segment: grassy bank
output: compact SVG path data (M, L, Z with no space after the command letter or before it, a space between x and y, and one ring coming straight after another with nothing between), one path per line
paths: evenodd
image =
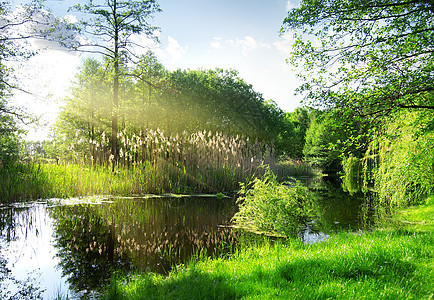
M161 160L153 163L146 162L141 164L126 166L119 165L113 173L111 166L98 165L74 164L20 163L8 166L0 167L0 203L4 203L57 197L62 198L96 195L120 195L125 196L151 193L155 194L170 193L216 193L220 192L229 193L236 192L239 188L239 183L247 180L263 171L263 168L251 168L248 172L238 168L222 166L218 168L208 165L190 168L171 162ZM290 176L312 176L317 172L305 164L298 161L288 161L281 164L275 165L275 170L283 178Z
M153 274L138 275L128 280L113 280L106 295L106 299L234 299L238 298L255 299L393 299L432 299L434 295L434 267L433 263L434 249L433 227L434 221L434 198L430 198L426 204L399 212L386 228L362 234L344 233L333 235L325 242L309 245L305 245L298 241L244 247L229 258L220 258L194 261L165 277Z

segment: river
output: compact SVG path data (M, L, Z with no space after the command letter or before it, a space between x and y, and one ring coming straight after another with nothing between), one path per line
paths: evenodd
M236 247L240 232L231 228L231 219L236 210L235 199L218 199L214 197L197 196L102 197L104 196L75 199L49 199L44 201L4 206L0 207L0 299L16 299L22 297L28 299L51 299L61 295L68 295L69 299L97 297L100 289L108 282L113 274L127 275L137 271L149 271L164 274L188 260L193 255L217 256L223 254L230 254ZM318 242L326 239L329 233L338 230L360 230L364 225L361 210L361 198L344 193L338 186L321 181L310 185L314 197L316 218L300 230L299 237L307 243Z

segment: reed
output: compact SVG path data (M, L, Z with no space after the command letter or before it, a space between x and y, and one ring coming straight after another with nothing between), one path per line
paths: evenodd
M204 131L191 134L185 133L167 136L161 130L150 130L145 133L134 134L125 130L119 133L119 160L115 162L109 153L109 141L103 132L97 140L85 140L81 138L73 141L64 151L60 158L49 163L45 160L41 161L36 158L17 164L0 168L0 196L3 202L21 201L45 198L58 197L62 198L93 195L139 195L147 193L213 193L222 192L232 194L237 192L240 182L246 182L255 177L263 175L264 170L260 166L266 164L282 178L308 172L308 167L296 161L279 163L271 146L239 136L231 137L218 132L214 133Z

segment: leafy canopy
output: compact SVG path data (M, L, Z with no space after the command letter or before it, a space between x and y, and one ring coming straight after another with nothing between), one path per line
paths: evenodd
M315 104L336 109L340 116L368 118L372 120L378 117L390 115L394 111L406 108L434 109L434 67L434 0L376 0L356 1L318 0L314 1L302 0L299 8L292 9L284 21L282 32L294 32L295 41L290 61L293 65L302 67L305 71L300 75L305 83L299 88L299 92L306 92L306 100Z
M149 21L153 14L162 11L155 0L126 1L120 0L106 0L94 1L90 0L83 4L78 4L70 9L88 15L88 17L81 20L76 26L80 33L87 38L86 42L75 45L76 49L81 51L101 54L117 61L119 55L118 50L121 50L123 55L136 55L133 49L138 47L145 48L138 43L135 43L131 36L143 34L150 38L158 28L150 24Z

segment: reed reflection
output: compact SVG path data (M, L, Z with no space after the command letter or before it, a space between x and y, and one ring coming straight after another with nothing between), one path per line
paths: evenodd
M232 201L219 200L212 198L170 198L148 199L138 198L134 199L116 199L111 203L104 203L96 205L87 204L53 207L50 212L54 220L55 246L58 250L58 257L62 259L60 264L64 276L69 276L68 283L78 291L89 289L96 289L115 272L128 273L132 271L150 271L165 274L178 264L201 252L207 255L219 255L226 251L231 251L235 244L235 239L228 225L235 209Z

